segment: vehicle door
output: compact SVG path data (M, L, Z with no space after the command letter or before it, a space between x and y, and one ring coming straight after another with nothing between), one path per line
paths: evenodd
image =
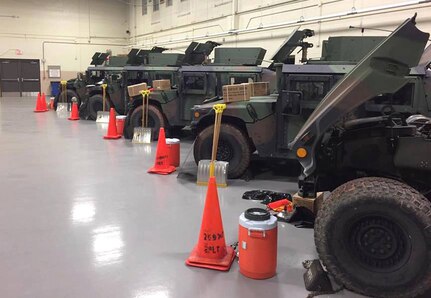
M277 146L279 150L288 149L288 144L296 135L309 116L333 86L338 78L331 75L304 75L288 75L286 79L286 90L282 90L278 97L276 105L277 123Z
M194 105L201 104L205 100L214 97L216 94L217 79L215 73L184 72L181 76L180 101L179 111L181 120L191 121L192 117L192 113L191 110Z

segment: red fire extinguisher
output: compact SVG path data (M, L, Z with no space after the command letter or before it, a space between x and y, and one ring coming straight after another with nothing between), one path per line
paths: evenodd
M277 219L264 209L258 208L250 208L240 215L239 222L239 238L238 242L239 252L239 264L240 272L245 276L255 279L265 279L273 277L276 273L277 257Z

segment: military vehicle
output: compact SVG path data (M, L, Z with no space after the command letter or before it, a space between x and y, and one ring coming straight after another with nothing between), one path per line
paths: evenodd
M79 107L82 101L86 98L87 92L87 86L95 84L101 81L105 77L105 73L109 72L107 69L118 64L124 64L125 60L125 57L119 56L115 56L111 57L109 62L107 62L107 58L109 57L109 53L104 53L96 52L93 56L90 65L94 65L89 67L85 73L78 73L77 77L73 79L68 80L66 86L66 99L69 104L74 96L78 102ZM55 110L58 102L64 100L65 95L63 90L60 90L60 93L55 96L54 103Z
M164 126L168 134L190 124L192 117L191 110L194 105L199 104L207 100L214 100L222 95L222 85L246 82L274 81L275 76L273 71L260 67L266 51L261 48L216 48L214 63L205 64L208 55L196 56L189 62L187 58L187 50L185 59L189 65L183 64L172 77L172 89L160 91L156 90L150 94L149 121L149 127L153 128L153 136L157 139L159 127ZM142 98L138 96L130 99L128 114L125 123L124 134L125 138L132 138L134 127L141 126L142 112ZM211 50L216 44L211 44Z
M296 155L303 169L303 173L299 181L300 193L303 197L316 197L316 191L332 191L318 211L315 226L315 242L320 259L331 276L340 284L351 290L371 297L416 297L431 289L431 118L427 117L431 108L431 46L423 51L430 35L416 29L415 17L407 20L337 83L314 110L288 147ZM383 110L381 115L370 117L366 110L367 104L384 101L386 97L391 98L389 106ZM404 93L405 97L397 96L407 85L410 91ZM408 113L424 111L428 113L406 117ZM414 106L417 96L421 97L420 105ZM401 103L402 110L395 107Z
M82 119L95 120L98 111L101 111L103 107L102 98L102 84L105 83L108 85L107 92L107 108L113 106L118 114L126 114L127 101L125 99L124 81L123 83L124 66L129 65L137 65L148 62L148 56L152 53L161 53L167 49L159 47L154 47L150 50L132 49L127 56L111 56L107 53L96 52L92 57L91 66L87 68L85 74L79 73L76 79L67 80L67 101L71 103L71 98L75 97L78 101L80 116ZM63 93L61 93L55 98L54 105L56 106L58 101L63 100Z
M126 88L128 83L124 81L125 67L133 65L139 65L148 61L148 56L154 53L160 54L167 49L158 47L154 47L149 50L133 49L128 53L127 57L121 57L122 59L111 60L116 57L111 57L108 65L89 67L87 71L90 77L99 79L96 84L86 85L86 94L80 108L80 115L82 119L95 120L96 118L97 112L103 110L103 93L102 84L107 84L106 99L107 100L105 109L114 108L118 114L122 115L126 114L127 109Z
M298 30L293 32L275 56L285 62L296 47L303 48L302 64L275 64L278 86L278 91L270 96L258 97L253 97L248 101L229 103L223 114L222 125L217 160L229 161L230 165L228 174L229 178L240 178L246 171L253 155L266 159L275 159L282 161L289 159L295 159L295 154L289 149L288 145L324 97L343 76L354 68L357 62L382 41L384 37L331 37L322 44L322 58L314 60L305 58L304 50L312 46L303 40L311 36L310 30ZM424 74L413 71L405 86L390 96L385 94L378 95L366 102L365 108L369 115L375 116L395 111L409 115L417 113L430 113L426 104L423 82ZM210 157L214 116L211 108L214 103L198 105L193 108L194 118L192 122L192 128L196 130L197 137L194 146L194 157L196 162Z

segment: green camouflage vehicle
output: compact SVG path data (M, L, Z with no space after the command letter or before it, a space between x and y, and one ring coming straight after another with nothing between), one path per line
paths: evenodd
M332 191L318 211L314 229L315 242L320 259L327 271L338 283L351 290L372 297L422 297L430 297L431 279L431 120L429 116L431 109L431 46L423 51L430 35L415 28L415 17L407 20L337 83L314 110L287 148L296 154L303 169L299 182L302 197L315 198L317 192ZM368 108L374 113L382 112L377 116L370 114Z
M74 97L78 100L78 107L87 100L87 91L88 86L92 86L100 82L111 72L119 73L121 66L126 64L126 57L118 56L110 57L109 62L106 61L110 54L104 53L96 52L93 56L90 65L95 65L88 67L85 73L78 73L77 78L71 79L67 81L66 90L66 95L62 89L54 100L54 107L56 110L57 103L65 100L66 97L68 103L71 103L71 99Z
M91 78L99 78L101 79L94 84L86 86L86 90L85 99L80 106L80 115L82 119L95 120L96 118L97 112L103 110L103 96L102 83L107 84L106 95L106 109L113 107L118 114L125 115L127 111L127 90L128 82L126 81L127 67L138 67L135 65L140 65L148 62L150 55L171 55L162 53L167 49L159 47L155 47L149 50L132 49L126 57L120 57L123 59L116 59L116 61L112 61L113 57L109 60L109 66L97 66L88 68L87 72ZM154 71L158 71L156 68Z
M191 110L194 105L199 104L207 100L213 100L219 98L222 94L222 86L228 84L247 82L274 81L275 76L273 71L259 66L263 59L266 51L261 48L216 48L215 53L215 59L214 63L208 64L201 64L205 61L201 59L192 59L193 65L183 65L170 77L165 77L171 80L172 90L159 91L155 90L150 94L149 119L149 127L153 128L153 134L154 138L158 138L158 132L160 127L165 127L168 134L190 124L192 117ZM130 99L129 107L127 117L125 122L124 135L127 138L132 139L134 127L141 126L142 112L142 97L138 96ZM187 51L185 60L187 60Z
M113 106L118 114L126 114L127 100L125 100L125 93L123 81L124 69L126 65L137 65L147 62L149 53L161 53L166 49L158 47L154 47L153 49L149 50L132 49L127 56L110 56L106 53L97 52L92 56L91 66L87 68L85 74L79 73L76 79L67 80L67 102L70 103L73 97L77 98L81 119L95 120L98 111L101 111L103 106L102 101L102 83L108 84L107 93L107 108ZM64 92L62 90L55 98L54 103L55 109L58 102L64 100Z
M286 61L295 48L299 46L304 50L302 59L305 63L300 65L288 64L275 64L278 85L277 92L268 96L258 97L253 97L248 101L229 103L223 113L222 124L217 160L228 161L230 165L228 174L229 178L240 178L248 168L253 154L266 159L276 159L283 160L295 158L295 154L289 148L289 144L325 96L344 75L353 69L358 61L382 41L383 37L332 37L322 43L322 58L318 60L306 59L304 52L311 45L304 42L304 38L311 36L310 30L294 31L274 57ZM430 112L424 88L424 75L413 70L407 82L403 87L393 94L380 94L366 102L363 108L367 115L376 116L396 111L407 115L422 113L428 116ZM218 102L214 102L207 104L198 105L193 108L194 118L192 122L192 127L196 132L197 136L194 146L194 158L197 163L202 159L209 159L211 155L211 150L214 116L212 105Z

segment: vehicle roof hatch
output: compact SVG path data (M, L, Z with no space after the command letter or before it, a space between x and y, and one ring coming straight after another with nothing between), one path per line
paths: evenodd
M208 41L204 43L193 42L189 45L185 52L185 56L183 62L183 64L194 65L198 65L203 63L212 52L214 48L222 44L215 42L211 41Z
M307 57L307 49L313 47L313 44L304 41L305 38L310 37L314 35L314 31L309 29L299 30L299 27L293 31L286 39L276 52L272 58L273 63L287 63L291 60L290 56L297 47L301 47L303 54L302 60L307 60L306 55Z
M108 58L108 53L105 53L97 52L92 56L92 60L90 64L95 66L103 64L106 60L107 56Z
M151 53L162 53L168 49L165 48L156 46L149 50L139 49L134 48L129 52L127 56L128 56L127 65L133 65L135 66L140 65L149 64L148 55Z

